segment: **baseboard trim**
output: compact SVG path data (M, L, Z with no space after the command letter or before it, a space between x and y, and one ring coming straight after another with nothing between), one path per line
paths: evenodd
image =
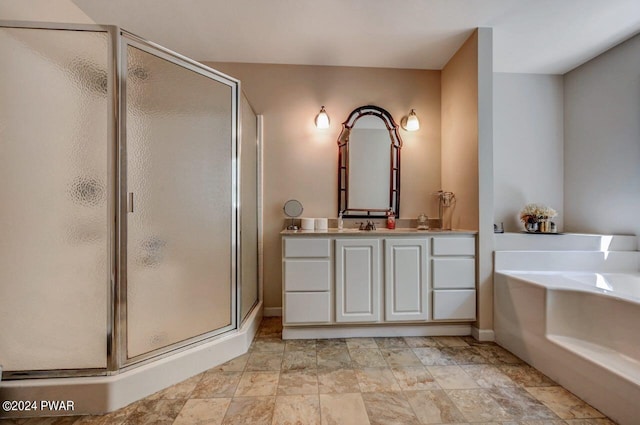
M336 325L332 326L304 327L294 327L292 326L283 328L283 339L301 339L334 338L367 337L393 337L416 336L464 336L471 335L471 325L467 324L455 324L453 325L398 325L352 326Z
M263 312L263 317L281 317L282 315L282 308L280 307L264 307Z
M495 341L495 333L493 329L480 329L472 326L471 330L471 334L476 340L481 341L491 341L491 342Z

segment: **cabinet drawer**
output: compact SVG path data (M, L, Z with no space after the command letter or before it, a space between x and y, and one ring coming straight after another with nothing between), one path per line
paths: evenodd
M432 258L433 282L433 289L439 289L462 288L475 288L475 258Z
M330 257L330 239L312 238L295 238L285 238L283 242L284 244L284 257L298 257L302 258L309 257Z
M289 259L284 261L284 275L285 291L329 291L331 286L331 269L329 260L305 260Z
M475 320L476 316L476 290L433 290L433 318L436 320Z
M313 292L285 293L285 310L284 317L285 323L324 323L329 322L331 317L330 296L330 292Z
M475 238L471 237L434 237L432 240L432 255L458 255L471 256L475 255Z

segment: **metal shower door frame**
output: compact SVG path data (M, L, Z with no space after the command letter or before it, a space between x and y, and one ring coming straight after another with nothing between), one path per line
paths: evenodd
M121 371L171 355L208 342L213 338L238 328L240 311L239 303L241 299L239 277L240 228L239 223L239 175L240 84L238 80L152 42L119 28L118 52L119 96L118 171L118 181L117 208L119 212L118 230L118 283L114 301L114 327L115 331L112 335L112 343L116 349L116 356L112 357L113 367ZM126 114L127 46L136 48L230 87L231 91L231 110L232 114L231 139L232 143L231 152L232 161L231 170L232 197L231 202L231 256L230 269L231 299L230 324L222 328L210 331L131 358L127 357L127 316L126 311L127 283L127 203L127 149Z

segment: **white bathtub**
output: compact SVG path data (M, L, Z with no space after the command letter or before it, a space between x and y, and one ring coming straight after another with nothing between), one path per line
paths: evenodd
M496 341L622 425L637 425L640 421L640 273L632 271L622 273L602 272L526 271L496 270L494 277L494 322Z

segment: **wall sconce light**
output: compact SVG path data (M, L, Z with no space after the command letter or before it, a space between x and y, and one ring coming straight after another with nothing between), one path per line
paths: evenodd
M330 119L326 111L324 106L322 106L320 112L316 115L315 120L315 124L318 129L325 129L329 128L330 124Z
M409 114L408 115L408 116L402 118L401 123L402 128L407 131L415 131L419 129L420 128L420 124L417 116L414 109L411 109Z

